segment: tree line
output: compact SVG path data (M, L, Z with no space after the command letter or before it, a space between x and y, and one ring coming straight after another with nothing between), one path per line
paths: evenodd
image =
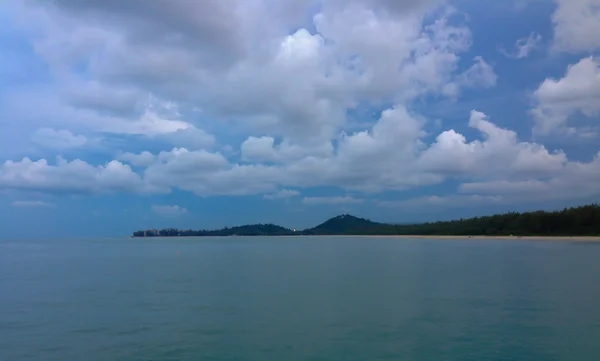
M174 237L179 236L183 237L220 236L254 236L265 235L274 236L289 235L293 233L292 230L272 224L257 224L255 225L249 225L233 227L227 227L222 229L212 230L183 230L172 228L145 230L137 231L133 233L133 237Z
M591 204L583 206L570 208L552 212L540 211L520 213L516 212L442 222L437 222L412 225L403 225L394 227L395 234L436 235L505 235L528 236L600 236L600 204Z
M332 218L315 227L299 231L295 231L290 229L272 224L261 224L249 225L213 230L182 230L171 228L156 230L145 230L133 232L134 237L210 236L273 236L296 235L447 235L470 236L484 235L495 236L600 236L600 204L595 203L577 207L567 208L557 211L513 212L488 216L465 218L455 220L403 225L398 225L374 222L369 220L348 215L343 215Z

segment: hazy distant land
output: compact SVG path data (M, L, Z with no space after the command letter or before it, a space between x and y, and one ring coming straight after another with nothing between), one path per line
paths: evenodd
M417 238L461 238L470 237L475 239L490 238L545 238L559 240L572 240L574 236L579 240L600 240L600 204L592 204L556 211L516 212L448 221L433 222L417 224L395 224L381 223L345 214L330 219L315 227L303 230L295 230L272 224L255 224L211 230L183 230L173 228L134 231L133 237L192 237L215 236L309 236L313 235L348 236L393 236Z

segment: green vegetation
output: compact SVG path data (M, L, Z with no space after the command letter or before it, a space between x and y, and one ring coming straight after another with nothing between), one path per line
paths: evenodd
M349 215L343 215L335 217L313 228L296 232L286 228L271 224L248 225L217 230L184 230L170 229L139 231L133 233L134 237L200 236L271 236L294 235L455 235L474 236L479 235L500 236L504 235L525 236L600 236L600 204L592 204L573 208L566 208L560 211L549 212L541 211L520 213L514 212L503 214L440 222L405 225L398 225L379 223Z
M153 230L137 231L133 233L133 237L165 237L188 236L261 236L274 236L289 235L293 234L293 231L283 227L271 224L258 224L254 225L247 225L228 228L229 227L217 230L180 230L171 228L158 230L154 229Z
M594 204L572 208L566 208L560 211L549 212L541 211L520 213L514 212L504 214L480 217L443 222L428 223L416 225L395 226L395 234L434 235L504 235L527 236L600 236L600 204Z
M386 224L373 222L369 220L356 217L345 214L330 219L323 223L313 228L302 231L302 234L309 235L353 235L376 234L382 230L386 230L391 226Z

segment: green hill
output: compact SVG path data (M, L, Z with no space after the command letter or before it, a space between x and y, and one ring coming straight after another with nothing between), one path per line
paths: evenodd
M308 235L352 235L379 234L384 230L391 229L391 226L386 224L374 222L367 219L359 218L348 214L344 214L330 219L315 227L303 231L302 233Z

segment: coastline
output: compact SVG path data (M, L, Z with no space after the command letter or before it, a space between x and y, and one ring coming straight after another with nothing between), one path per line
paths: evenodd
M535 240L556 241L579 242L600 242L600 236L485 236L487 235L471 236L443 235L308 235L299 237L354 237L375 238L388 238L411 239L427 239L450 240ZM297 237L299 236L282 236L285 237Z
M287 238L304 238L327 237L349 237L372 238L387 238L410 239L426 239L449 240L513 240L511 241L528 240L557 241L564 242L600 242L600 236L489 236L485 235L473 236L441 235L285 235L277 236L271 235L243 236L181 236L149 237L136 237L130 236L130 238L138 238L142 239L147 238L231 238L229 237L238 238L272 237Z
M289 228L271 223L257 223L217 229L183 229L171 228L139 230L132 233L133 237L158 236L168 237L191 236L287 236L325 236L386 237L421 239L494 239L505 240L534 239L558 241L593 242L600 242L600 224L594 221L600 218L600 203L587 205L550 212L542 211L520 213L516 212L448 221L443 221L412 224L395 224L374 222L368 219L356 217L349 214L344 214L331 218L316 226L303 229Z
M353 237L393 238L414 239L429 239L452 240L463 240L467 239L472 240L534 240L557 241L566 241L589 242L600 242L600 236L488 236L484 235L474 236L438 235L392 235L388 236L370 235L360 236L362 235L352 236ZM340 237L336 235L335 237Z

